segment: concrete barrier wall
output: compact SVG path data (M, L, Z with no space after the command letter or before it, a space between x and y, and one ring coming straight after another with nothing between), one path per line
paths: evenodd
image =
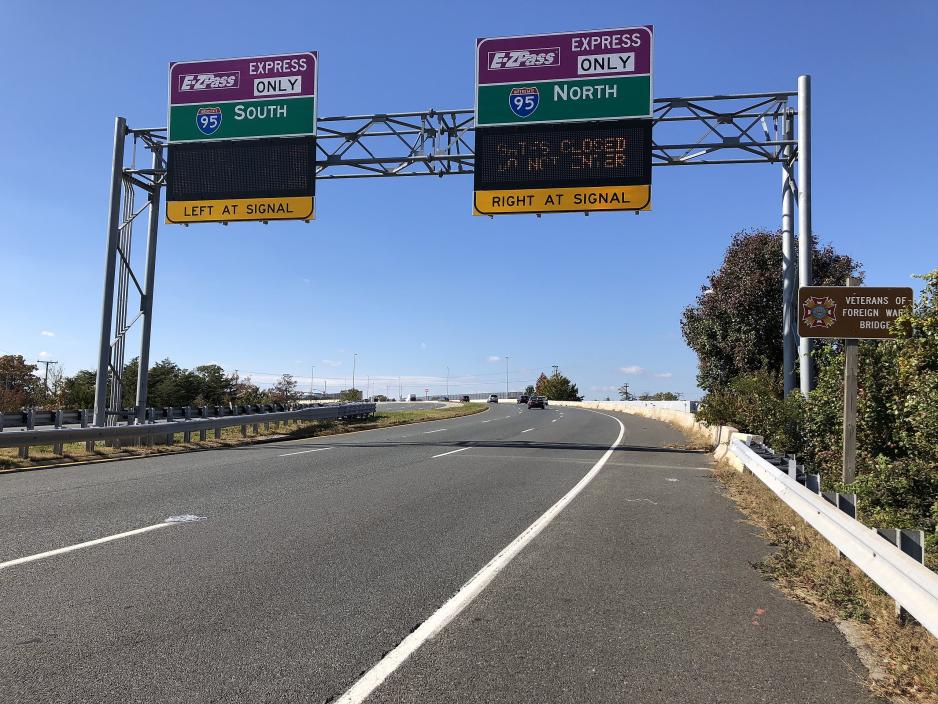
M744 465L729 449L731 440L738 438L747 441L763 442L761 437L739 432L736 428L729 426L712 426L696 419L695 415L687 411L661 407L662 403L674 402L643 402L649 405L638 405L634 402L610 401L551 401L549 405L556 406L575 407L627 413L666 422L680 429L692 437L708 445L712 449L715 460L725 460L739 471L744 471Z

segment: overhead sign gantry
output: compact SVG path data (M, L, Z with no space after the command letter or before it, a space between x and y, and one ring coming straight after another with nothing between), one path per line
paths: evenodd
M549 42L514 46L516 37L500 48L492 39L492 71L519 78L487 81L482 86L517 83L501 93L515 122L501 123L497 112L481 116L488 123L475 127L476 108L319 117L316 52L173 64L170 73L170 128L130 128L121 116L115 121L94 422L104 426L124 396L124 353L128 332L137 324L141 330L136 399L138 422L144 422L161 193L167 191L167 221L176 223L313 218L315 180L476 174L476 196L507 191L501 212L582 212L650 207L651 166L781 164L783 180L782 209L786 394L793 386L794 360L800 355L802 392L812 388L809 338L801 338L801 352L796 351L797 295L794 272L796 260L801 283L811 282L811 239L800 237L795 258L794 222L801 233L811 232L810 77L800 76L796 90L655 99L640 117L639 99L651 101L652 27L606 30L540 35ZM133 227L147 212L146 270L135 274L130 258ZM599 101L578 113L566 113L556 106L540 112L551 101ZM571 73L528 74L539 62L544 68L561 61ZM152 165L137 165L137 145L152 152ZM140 312L133 316L128 295L132 288L140 294ZM127 165L124 151L132 136L134 154ZM561 49L555 57L533 49ZM142 191L147 201L141 208L134 203ZM601 90L589 81L610 79ZM545 190L560 196L548 203ZM552 114L561 121L539 119Z
M476 48L476 71L474 215L650 209L653 98L652 87L652 26L581 32L479 39Z

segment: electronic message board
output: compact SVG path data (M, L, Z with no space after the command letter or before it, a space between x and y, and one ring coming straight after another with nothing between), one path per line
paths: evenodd
M566 122L582 120L611 120L652 116L652 53L653 29L650 25L626 28L552 34L478 39L476 49L476 127L545 122Z
M626 28L552 34L478 39L476 45L476 80L474 186L474 215L625 210L651 210L652 51L653 29L650 25Z
M315 51L292 54L171 63L169 75L169 113L166 222L175 223L289 219L311 220L314 215L318 56Z
M476 131L474 179L474 214L485 215L515 213L578 212L598 210L633 210L650 209L651 165L651 120L630 120L625 121L488 128Z
M911 287L856 287L810 286L799 288L799 313L798 332L801 337L812 338L869 339L886 339L894 337L890 324L913 303L913 293Z

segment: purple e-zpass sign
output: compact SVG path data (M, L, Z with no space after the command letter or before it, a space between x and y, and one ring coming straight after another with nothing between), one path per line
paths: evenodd
M316 65L317 57L315 52L303 52L295 54L173 63L170 72L170 105L262 99L279 96L316 96Z
M477 77L476 125L483 126L537 122L559 122L639 118L652 116L652 89L651 85L653 29L650 25L635 27L554 34L478 39L476 62Z

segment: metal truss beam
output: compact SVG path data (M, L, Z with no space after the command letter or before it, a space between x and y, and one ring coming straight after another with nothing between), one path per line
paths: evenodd
M317 179L333 179L471 174L474 166L474 121L472 108L364 115L324 117L318 118L317 159ZM797 141L785 138L783 122L786 113L795 114L788 102L798 94L793 91L691 97L659 98L654 101L653 166L780 163L786 160L785 147L796 150ZM165 144L165 127L129 131L150 149ZM127 172L151 179L160 177L161 173L145 169ZM792 153L789 162L798 156Z

